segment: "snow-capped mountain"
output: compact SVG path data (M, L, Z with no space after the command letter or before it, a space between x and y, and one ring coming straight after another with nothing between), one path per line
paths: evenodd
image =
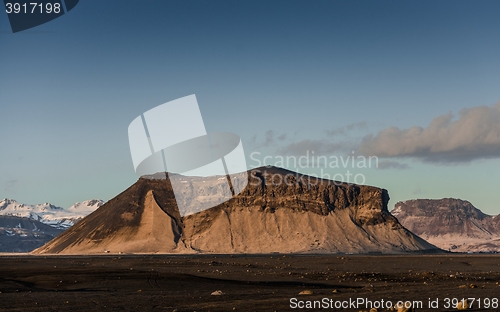
M7 199L0 200L0 252L28 252L44 244L73 225L81 219L91 213L105 203L101 200L88 200L80 203L76 203L67 209L53 205L49 203L30 205L23 204L11 199Z
M49 203L30 205L23 204L11 199L6 198L0 201L0 216L11 216L25 218L43 223L58 229L66 229L72 226L79 220L91 213L105 203L101 200L89 200L79 203L75 203L74 205L67 209L53 205Z
M104 204L104 201L97 199L94 199L85 201L81 202L78 202L73 205L67 209L67 210L71 212L76 213L79 215L85 215L85 216L91 213Z

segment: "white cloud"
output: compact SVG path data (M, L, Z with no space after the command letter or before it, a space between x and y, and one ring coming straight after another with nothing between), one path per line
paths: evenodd
M434 118L428 127L424 128L416 126L408 129L400 129L396 127L391 127L381 131L377 134L364 137L359 147L359 152L365 155L374 155L380 157L407 157L416 158L426 162L447 163L467 162L477 159L496 158L500 157L500 102L492 107L482 106L461 110L458 115L458 119L454 120L452 112Z

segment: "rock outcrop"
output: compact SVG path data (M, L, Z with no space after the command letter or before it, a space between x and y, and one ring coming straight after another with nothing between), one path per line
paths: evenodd
M284 169L263 167L248 172L248 185L241 193L230 200L213 208L181 217L168 179L142 177L136 183L50 242L38 249L34 253L82 254L107 252L114 253L285 253L295 252L304 253L394 253L424 251L439 251L439 249L405 229L387 210L389 198L387 191L376 187L347 184L305 176ZM215 177L212 182L205 183L206 190L197 190L200 197L215 190L221 178Z
M500 251L500 217L485 214L480 210L474 207L470 202L458 199L450 198L437 200L423 199L411 200L396 203L395 207L392 213L406 228L435 245L446 250L465 252L485 252Z

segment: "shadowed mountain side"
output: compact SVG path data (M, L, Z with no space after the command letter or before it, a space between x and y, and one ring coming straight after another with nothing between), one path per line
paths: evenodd
M440 251L435 247L407 230L387 211L389 197L386 190L370 186L360 186L319 179L298 174L284 169L263 167L249 171L247 187L238 195L226 202L210 209L186 216L180 217L169 180L162 179L140 178L135 184L49 243L33 252L36 253L84 254L109 252L114 253L266 253L272 252L351 253L364 253L373 252L394 253L414 251ZM219 179L215 176L213 186L210 181L205 185L207 192L200 190L199 196L210 192Z
M0 252L28 252L45 244L63 231L62 229L58 229L40 222L26 218L13 216L0 216Z
M181 232L181 218L176 208L175 200L168 179L150 179L140 178L135 184L80 221L53 240L33 252L37 253L41 252L82 254L91 253L102 253L108 250L117 248L122 252L161 252L152 245L162 245L161 251L170 250L171 244L175 245ZM171 232L176 234L163 236L166 227L171 227ZM170 244L166 244L165 239L171 239Z

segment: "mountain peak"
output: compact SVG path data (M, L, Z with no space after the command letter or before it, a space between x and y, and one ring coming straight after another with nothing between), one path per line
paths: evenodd
M1 200L0 199L0 204L4 203L8 204L13 203L17 203L17 201L13 199L5 198Z
M97 199L92 199L90 200L86 200L82 202L82 204L86 204L91 206L96 205L101 205L105 202L103 200Z

